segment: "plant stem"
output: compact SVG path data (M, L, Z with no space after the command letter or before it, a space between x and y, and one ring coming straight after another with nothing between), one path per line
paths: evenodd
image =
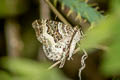
M54 13L55 13L62 22L69 25L70 26L72 26L61 14L51 3L49 0L45 0L46 2Z

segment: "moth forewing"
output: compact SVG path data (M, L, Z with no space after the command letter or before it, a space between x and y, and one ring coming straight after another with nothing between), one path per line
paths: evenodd
M34 21L32 25L36 33L37 39L43 44L43 48L44 52L48 59L55 61L59 61L57 60L61 61L61 65L59 66L63 66L66 59L68 56L68 59L71 59L72 57L72 55L75 49L76 44L80 39L80 30L76 28L73 29L72 27L67 25L60 22L44 19L40 20L42 21L38 20Z

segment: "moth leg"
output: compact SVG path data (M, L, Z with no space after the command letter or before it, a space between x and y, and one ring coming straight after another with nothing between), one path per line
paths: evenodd
M66 59L66 54L64 52L63 55L60 61L61 61L59 68L62 68L64 66Z
M72 59L73 60L72 56L73 54L74 53L69 53L69 55L67 59L68 60Z
M62 68L64 66L66 59L61 59L61 62L59 68Z
M76 44L79 40L80 42L81 35L79 29L74 33L71 44L70 45L69 53L68 60L72 59L72 56L76 46Z
M70 51L69 51L67 60L68 60L72 59L73 61L72 54L73 56L74 46L73 44L72 48L72 50L70 46Z

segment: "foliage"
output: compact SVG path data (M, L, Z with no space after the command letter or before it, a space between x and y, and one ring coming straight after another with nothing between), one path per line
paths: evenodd
M119 64L120 58L119 60L120 54L119 55L120 51L120 48L119 50L120 44L120 35L119 37L120 33L120 26L119 28L120 24L119 22L120 18L120 13L119 15L120 7L120 1L118 0L112 0L111 3L111 9L109 13L109 16L105 17L102 15L97 11L93 8L89 6L88 5L88 4L83 1L79 0L70 0L72 1L66 0L58 0L62 2L62 4L66 5L67 6L73 11L77 12L82 17L86 19L91 23L94 22L98 22L98 24L96 25L92 25L94 28L90 30L86 31L85 36L87 37L81 41L79 47L80 45L80 49L83 49L90 50L94 48L98 48L103 47L103 49L105 45L105 51L104 58L102 63L101 70L108 75L117 74L119 73L120 75L120 62Z
M101 67L100 69L104 74L109 75L120 74L120 48L119 50L120 46L120 21L119 23L120 17L120 0L112 0L110 6L110 11L106 14L110 15L106 17L96 10L88 5L84 0L59 0L61 3L67 6L72 10L70 11L75 11L78 15L78 16L83 18L89 21L91 24L95 22L99 23L91 26L93 26L93 28L85 32L85 38L80 42L79 47L81 49L89 50L93 50L95 48L104 48L105 45L103 59L101 62ZM61 73L58 69L48 70L46 69L51 65L47 65L50 63L41 63L31 60L14 58L14 60L8 57L1 60L0 59L3 69L4 67L4 70L0 70L0 79L3 80L14 80L12 79L24 80L64 80L66 79ZM0 17L12 17L25 12L27 9L27 7L24 1L22 0L12 0L8 2L10 2L8 6L7 0L0 0ZM27 30L23 36L24 39L23 40L25 43L25 48L24 46L25 54L27 55L31 55L35 52L36 48L39 45L36 43L34 43L35 40L30 37L34 35L32 33L30 34L28 34L32 31ZM56 4L57 0L54 0L54 4Z
M1 73L2 75L0 76L5 78L4 76L8 77L4 80L14 80L12 79L16 78L20 80L57 80L55 79L59 80L63 80L66 78L60 73L61 72L55 69L51 70L47 70L48 66L48 63L44 64L46 63L43 64L42 62L41 64L37 62L31 60L23 59L14 59L8 58L4 58L0 61L3 61L1 62L5 69L9 71L11 74L9 74L5 72L1 71L3 73ZM14 75L14 77L12 76L9 75ZM8 78L10 79L7 79Z
M86 33L86 37L85 39L81 41L81 43L80 47L83 48L88 49L98 47L98 45L106 46L108 47L104 55L104 59L102 65L101 70L105 72L104 73L108 74L106 75L116 74L120 73L120 62L119 64L120 58L120 48L119 50L120 44L120 35L119 37L120 33L120 26L119 19L120 21L120 16L119 12L120 8L119 4L120 6L119 0L117 3L117 0L115 1L111 4L112 6L110 7L115 8L111 10L110 16L109 16L103 20L98 23L100 24L96 25L95 25L94 29L91 30Z
M71 1L67 0L58 0L62 2L62 4L64 4L70 8L70 9L74 11L83 18L84 18L90 22L91 23L99 21L102 17L103 19L103 15L102 15L97 11L93 8L91 7L86 3L84 2L86 1L76 0L69 0Z
M27 10L27 6L24 5L28 5L24 3L26 2L22 0L10 0L12 1L4 0L0 0L0 17L4 17L8 16L6 17L10 16L14 16L22 13L26 11Z

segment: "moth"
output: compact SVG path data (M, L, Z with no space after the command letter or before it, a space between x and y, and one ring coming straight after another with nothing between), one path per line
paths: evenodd
M66 24L59 22L46 19L41 19L43 20L35 20L32 24L33 27L35 31L38 41L40 41L43 45L43 49L45 54L48 59L55 61L59 61L61 62L60 67L63 67L64 64L66 59L70 60L71 58L72 60L72 56L76 46L77 42L80 41L81 37L82 36L79 28L78 27L74 27L74 28Z

